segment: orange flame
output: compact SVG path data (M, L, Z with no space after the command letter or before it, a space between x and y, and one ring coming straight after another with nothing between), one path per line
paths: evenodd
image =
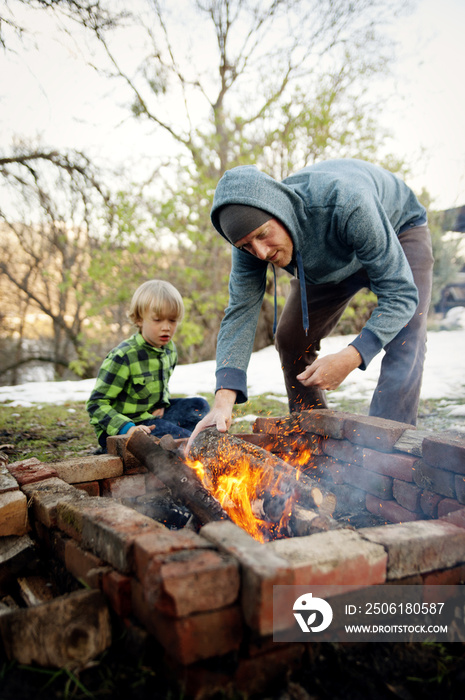
M220 449L219 459L214 466L205 467L202 462L188 460L189 466L194 470L204 486L220 503L233 521L261 543L279 536L287 536L287 526L291 513L291 503L293 494L280 489L281 477L276 478L275 472L270 469L258 469L251 466L246 456L236 457L232 455L222 454ZM278 522L268 522L263 506L265 497L277 497L282 497L282 516Z

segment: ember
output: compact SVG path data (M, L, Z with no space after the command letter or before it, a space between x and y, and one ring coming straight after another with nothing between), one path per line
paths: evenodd
M220 503L231 519L255 538L262 542L291 536L295 534L288 528L297 493L301 490L299 467L288 464L268 451L230 434L220 433L214 429L207 429L196 437L190 453L196 461L193 466L204 486ZM314 494L311 494L310 503L314 505ZM302 459L308 459L308 453Z

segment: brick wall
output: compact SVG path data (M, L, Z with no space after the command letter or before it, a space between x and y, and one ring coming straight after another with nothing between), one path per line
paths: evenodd
M258 419L248 439L290 459L305 445L311 450L312 471L333 486L351 487L369 511L384 516L386 526L323 532L314 535L260 544L231 522L224 521L207 524L197 533L186 529L174 531L119 502L123 495L142 496L164 486L128 453L124 436L109 439L109 455L89 456L46 465L34 459L7 465L0 474L0 509L1 535L18 537L28 532L40 539L78 580L103 592L115 613L127 620L134 620L157 639L169 659L193 680L209 673L202 663L211 658L228 658L227 682L250 693L259 679L299 663L306 645L271 644L273 585L350 584L362 587L386 583L459 583L465 579L465 439L453 434L427 435L399 423L322 409L276 419Z

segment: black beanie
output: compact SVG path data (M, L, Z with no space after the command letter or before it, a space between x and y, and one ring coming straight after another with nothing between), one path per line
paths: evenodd
M234 245L237 242L262 225L273 217L270 213L258 208L246 205L238 204L231 204L223 207L219 213L219 223L222 231L227 240Z

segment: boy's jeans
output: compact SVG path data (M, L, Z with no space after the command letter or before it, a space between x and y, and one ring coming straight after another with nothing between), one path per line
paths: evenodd
M142 425L155 426L151 434L157 437L161 437L166 434L170 434L175 439L189 438L196 425L210 410L209 405L206 400L200 397L193 397L191 398L174 398L170 399L170 406L165 409L163 417L144 420L136 423L136 425ZM99 444L106 451L107 432L99 436Z

